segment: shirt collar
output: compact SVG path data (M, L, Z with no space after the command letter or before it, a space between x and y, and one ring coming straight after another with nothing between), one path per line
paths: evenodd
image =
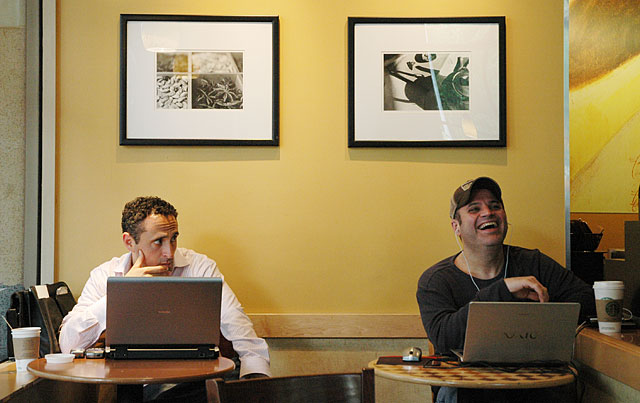
M183 254L179 248L176 248L176 250L174 254L174 268L178 268L187 266L190 264L189 263L185 255Z

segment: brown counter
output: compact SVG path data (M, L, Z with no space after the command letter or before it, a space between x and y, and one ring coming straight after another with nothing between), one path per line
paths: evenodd
M581 331L576 340L575 357L579 362L603 374L635 389L640 391L640 330L623 331L622 340L599 333L597 329L588 328Z
M20 403L76 401L80 402L89 401L98 401L99 395L97 385L70 383L72 382L60 382L39 378L29 372L25 372L17 373L15 369L15 362L8 362L0 363L0 403Z

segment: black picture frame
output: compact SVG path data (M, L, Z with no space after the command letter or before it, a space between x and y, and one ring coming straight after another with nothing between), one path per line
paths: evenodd
M348 17L348 147L506 147L506 18L502 16L488 17L399 18Z
M120 14L120 120L119 145L200 146L279 146L279 16L217 16L183 15Z

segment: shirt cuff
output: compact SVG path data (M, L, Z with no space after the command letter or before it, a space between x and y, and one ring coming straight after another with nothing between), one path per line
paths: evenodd
M240 359L241 361L240 373L239 376L242 377L247 374L254 373L260 373L271 377L271 373L269 363L264 360L263 358L254 356L246 357Z
M498 288L500 296L500 301L508 302L515 301L517 300L509 290L505 282L500 280L499 284L499 288Z

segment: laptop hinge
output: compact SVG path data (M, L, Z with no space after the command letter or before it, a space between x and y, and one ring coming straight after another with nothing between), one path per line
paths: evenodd
M114 359L217 359L219 356L219 350L218 346L212 346L180 347L169 346L165 347L155 347L151 348L143 346L120 346L113 346L105 348L106 357Z

